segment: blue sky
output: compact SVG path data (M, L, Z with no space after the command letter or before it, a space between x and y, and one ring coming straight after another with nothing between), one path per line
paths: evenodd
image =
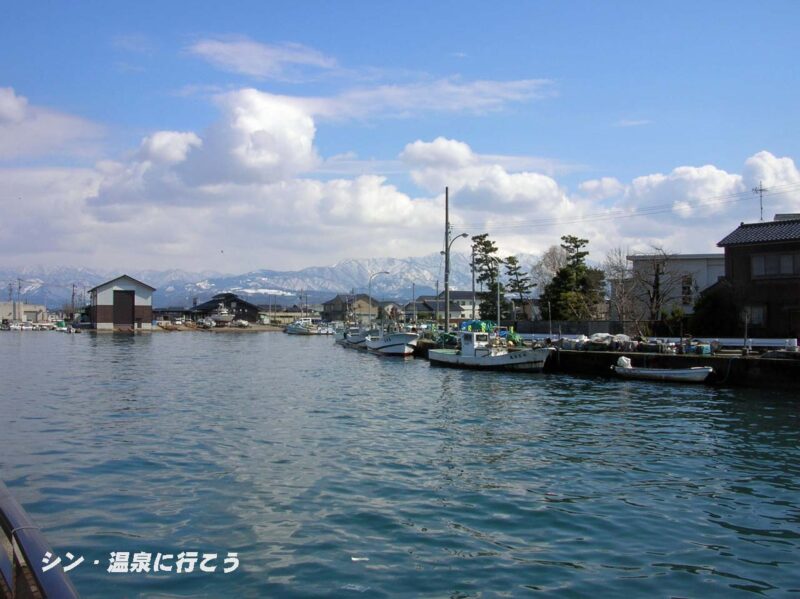
M444 2L166 3L8 3L0 27L0 196L4 215L0 243L7 266L68 264L73 266L209 268L232 272L256 268L286 269L378 255L400 257L430 253L441 248L444 185L450 185L455 231L490 232L505 253L539 253L568 233L587 237L595 260L611 247L706 252L741 220L758 220L758 203L746 193L759 180L773 190L764 213L800 211L798 85L795 73L800 47L796 30L800 8L798 2L606 2Z

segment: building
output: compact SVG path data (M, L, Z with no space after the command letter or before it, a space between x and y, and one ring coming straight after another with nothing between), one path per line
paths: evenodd
M156 288L126 275L123 275L95 287L89 291L90 297L89 317L93 328L100 330L152 330L153 313L152 308L152 295Z
M465 318L469 319L473 318L473 309L475 318L480 318L480 312L481 294L476 290L475 299L473 303L473 295L472 291L449 290L449 297L451 304L455 304L460 307L461 311L457 318ZM444 306L445 293L442 291L438 297ZM456 317L451 317L451 319Z
M225 308L237 319L245 320L252 323L260 322L260 313L264 311L258 306L239 297L232 293L221 293L213 296L210 300L192 307L190 313L195 321L210 316L221 307Z
M445 317L445 303L443 297L437 300L437 296L420 296L413 302L407 303L403 308L406 322L410 322L424 320L433 320L444 321ZM450 313L449 320L452 322L457 322L462 320L467 317L458 303L451 300L450 305Z
M322 304L322 319L328 321L356 322L362 324L367 324L370 320L375 321L379 318L379 313L384 304L389 305L387 302L380 302L373 298L371 300L368 294L340 294Z
M0 302L0 321L43 322L48 320L48 313L47 309L44 305L30 304L19 301L9 301L7 302Z
M800 214L787 215L777 215L774 221L742 224L717 244L725 250L725 279L731 285L735 303L740 307L747 322L750 336L771 338L800 337Z
M613 320L638 321L658 320L663 315L669 315L678 311L686 315L691 314L695 303L701 292L715 283L725 273L725 261L724 254L682 254L654 253L625 256L631 267L625 279L621 281L610 280L609 318Z

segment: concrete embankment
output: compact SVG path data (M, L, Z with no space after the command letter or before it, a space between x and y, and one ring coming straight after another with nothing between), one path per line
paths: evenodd
M669 369L702 366L711 366L715 370L708 380L708 384L724 386L742 386L760 388L797 389L800 384L800 359L778 359L733 355L683 355L627 352L563 350L556 350L549 358L545 366L545 372L567 374L612 376L611 366L615 364L620 356L627 356L635 367L662 368Z

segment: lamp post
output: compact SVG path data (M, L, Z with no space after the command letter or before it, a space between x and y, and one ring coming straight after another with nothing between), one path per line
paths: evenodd
M389 271L380 271L370 275L368 281L368 290L369 312L369 317L368 321L369 327L367 328L371 329L372 323L372 307L371 286L371 282L374 277L383 274L389 274Z
M449 306L450 302L449 291L450 258L450 250L453 244L457 239L469 237L467 233L462 233L447 243L445 253L444 289L445 295L445 332L449 334L449 327L450 319Z

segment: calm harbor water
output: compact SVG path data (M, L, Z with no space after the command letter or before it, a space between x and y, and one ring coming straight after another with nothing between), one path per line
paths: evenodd
M276 333L244 334L178 333L135 336L0 332L0 475L62 556L68 551L86 560L69 574L83 597L314 597L476 597L546 593L573 596L783 596L800 590L800 398L793 394L549 376L466 372L433 368L425 361L382 358L336 347L331 338L292 337ZM240 567L232 573L107 573L111 551L238 553Z

